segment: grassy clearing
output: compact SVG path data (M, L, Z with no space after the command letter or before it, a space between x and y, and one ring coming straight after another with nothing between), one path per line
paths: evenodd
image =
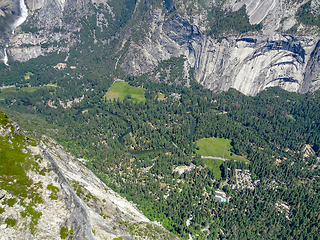
M216 179L221 179L221 173L220 166L221 166L223 162L222 160L210 159L204 159L204 162L205 166L206 166L213 170L215 178Z
M128 96L131 96L131 99L130 97L128 98L135 102L145 102L144 89L140 87L134 87L128 84L130 83L123 81L115 81L108 91L105 95L105 99L111 99L111 100L119 98L120 101L123 101L124 98Z
M35 75L31 72L27 72L24 76L25 80L27 80L31 78L29 77Z
M236 155L231 152L232 147L231 144L231 140L222 138L217 138L213 137L211 138L207 138L201 139L196 142L198 150L196 150L196 154L198 155L205 156L209 156L218 157L240 161L249 161L244 158L244 157Z
M13 87L2 89L0 91L0 101L6 100L5 99L6 97L11 96L16 97L17 93L20 91L29 92L33 92L39 89L44 88L54 88L51 86L41 86L37 87L27 87L19 88Z
M158 99L159 101L164 100L166 99L165 94L159 92L157 96L158 96Z

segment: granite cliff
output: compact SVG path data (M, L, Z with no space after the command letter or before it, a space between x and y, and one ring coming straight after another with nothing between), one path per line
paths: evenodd
M176 239L157 223L152 222L146 217L132 204L110 189L76 158L65 150L62 146L52 139L44 137L37 142L26 132L0 112L0 227L0 239L115 239Z
M295 0L280 0L264 1L242 0L212 1L176 0L154 1L128 1L124 4L135 4L135 8L131 13L131 23L124 27L125 31L114 35L119 39L118 50L122 49L125 43L129 41L129 47L122 62L118 65L129 74L138 75L149 72L157 67L159 62L165 60L182 55L186 56L188 68L194 68L195 79L204 86L217 92L225 91L230 88L234 88L247 95L255 95L268 87L279 86L288 91L304 93L318 90L320 86L319 80L318 61L319 44L318 27L299 22L297 13L304 7L316 17L319 13L319 1ZM115 38L110 36L103 38L96 32L111 32L114 21L119 21L113 0L90 0L82 1L24 0L29 12L26 20L13 34L7 31L1 38L1 46L7 46L9 60L24 61L52 52L69 52L72 47L76 45L80 46L83 42L79 33L84 27L83 18L91 19L91 29L89 35L93 36L92 44L101 44L106 47L105 43ZM210 32L212 13L212 9L219 8L227 13L240 11L244 7L251 26L260 24L261 28L256 31L247 31L243 32L227 31L218 36ZM9 12L15 11L19 13L18 0L7 0L0 4L1 14L5 17L3 21L9 23L15 16L9 16ZM144 13L147 18L141 18Z
M226 91L230 88L234 88L247 95L255 95L259 92L269 87L280 86L284 89L290 91L304 93L319 90L318 56L319 38L315 33L315 28L297 24L295 15L297 10L305 1L295 4L290 4L283 1L227 1L223 7L236 11L245 4L251 25L260 23L264 26L260 31L225 35L219 38L207 34L208 23L205 17L208 13L199 4L197 13L191 16L185 11L183 2L176 1L177 12L167 17L161 8L149 9L152 22L149 35L144 39L143 44L132 43L125 61L122 66L128 73L139 74L147 72L153 69L159 61L168 59L173 56L185 55L190 66L194 68L196 80L204 86L217 92ZM289 34L284 32L296 25L298 25L299 34Z

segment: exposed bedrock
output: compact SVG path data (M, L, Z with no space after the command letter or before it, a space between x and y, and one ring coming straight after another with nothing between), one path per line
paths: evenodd
M251 25L260 23L264 26L260 32L237 35L228 35L219 40L207 34L209 25L207 19L208 9L202 8L196 0L163 0L163 8L157 8L149 2L148 7L148 15L150 23L145 35L135 41L131 41L129 49L121 66L128 74L138 75L152 70L162 61L174 56L185 55L191 67L194 67L196 80L203 85L217 92L225 91L233 87L247 95L255 95L267 87L280 86L285 90L303 93L320 89L318 61L320 36L315 28L309 28L303 25L299 25L296 18L297 9L309 0L294 1L276 0L228 0L224 1L222 8L229 11L236 11L245 5ZM4 48L7 48L8 60L23 62L51 52L68 52L71 47L81 42L78 32L82 27L80 20L83 16L96 15L97 27L101 27L103 21L108 26L108 21L102 14L97 14L91 4L104 4L106 15L114 16L113 9L109 5L111 0L25 0L29 15L25 22L12 34L0 34L0 58L6 59ZM4 0L0 2L0 16L8 16L7 23L12 22L15 17L9 15L13 12L19 12L19 0ZM291 36L283 33L297 24L303 34ZM320 11L320 4L315 0L311 0L311 10L317 15ZM218 1L212 1L204 0L207 6L217 6ZM186 10L192 3L195 11ZM137 1L137 7L143 1ZM133 14L140 14L138 10Z
M239 36L234 35L225 37L220 41L211 36L201 33L199 29L196 25L192 25L187 21L178 15L174 15L154 30L152 36L146 40L143 46L132 44L124 64L122 66L128 73L137 74L148 72L156 66L158 61L167 59L173 56L177 56L184 54L187 58L191 66L195 68L195 77L198 82L216 92L226 91L230 88L234 88L247 95L255 95L268 87L279 86L286 90L296 92L304 93L308 91L315 91L319 89L319 66L318 62L319 50L318 37L295 37L287 34L277 33L270 35L266 35L250 34Z
M52 52L64 52L69 51L69 47L80 41L77 34L81 27L80 18L86 15L92 15L94 11L90 8L90 4L103 4L107 5L107 0L6 0L0 3L0 15L7 16L3 22L3 29L0 28L0 53L0 59L4 58L2 49L7 47L9 61L17 61L24 62L42 55ZM23 15L19 7L20 1L24 2L28 12L28 16ZM21 16L26 17L19 25L16 23L17 30L13 34L12 27L14 22L18 23L17 20L18 18L22 19ZM20 24L25 25L19 28Z

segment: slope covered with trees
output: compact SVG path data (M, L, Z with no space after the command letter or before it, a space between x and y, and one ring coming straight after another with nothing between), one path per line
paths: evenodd
M13 114L22 125L26 116L39 118L45 132L54 136L66 147L78 156L87 159L87 165L107 184L137 204L149 218L161 221L168 230L187 238L189 234L199 239L229 238L236 239L248 238L253 239L279 239L296 238L308 236L314 240L318 234L319 178L319 170L316 157L304 158L302 151L306 143L318 149L320 136L319 109L320 96L319 92L303 95L286 92L278 88L273 88L263 92L255 97L247 97L234 90L217 95L192 81L190 88L151 81L146 75L136 78L128 78L131 85L144 87L146 102L133 102L126 96L123 101L105 100L104 96L112 82L105 69L97 68L84 71L79 65L77 73L66 70L70 75L70 81L59 82L59 76L67 72L54 72L51 77L59 83L55 90L44 88L31 92L18 91L17 95L2 102L3 110ZM221 167L222 180L211 169L205 167L203 160L196 156L196 140L209 137L218 137L231 139L234 153L250 160L250 164L230 161L224 162ZM246 189L232 189L231 184L236 181L235 169L249 169L255 184L254 190ZM231 199L228 204L218 203L213 200L216 188L223 188ZM63 108L58 99L70 99L73 93L76 98L84 94L84 99L68 108ZM279 202L284 202L290 206L289 216L279 212L275 204ZM180 174L175 169L180 166L188 166L190 170ZM159 91L166 96L163 101L158 99ZM75 76L80 73L86 75L77 81ZM55 101L54 107L48 105L49 100ZM124 135L130 124L131 132ZM20 120L15 111L22 113ZM71 81L76 84L80 88L74 88ZM123 143L118 139L123 136ZM192 121L196 122L194 130ZM171 61L164 64L175 64Z
M158 68L151 73L138 76L128 76L119 69L131 40L125 41L121 37L139 20L149 18L146 10L138 19L129 17L134 13L134 1L111 1L119 21L108 32L96 29L96 36L106 41L95 45L91 29L95 18L81 18L83 29L78 33L82 38L81 44L71 47L64 71L52 68L68 56L63 53L40 57L25 63L10 63L10 68L0 65L0 82L5 85L14 85L14 94L5 94L0 102L0 108L28 130L31 124L37 126L33 136L45 134L53 137L78 157L86 159L86 165L103 181L138 206L150 219L160 221L166 229L188 240L190 234L195 239L319 239L319 163L317 156L303 157L303 150L307 143L319 154L320 134L320 91L303 95L286 92L278 88L271 88L253 97L246 96L232 89L218 96L195 82L192 68L189 72L190 78L185 80L184 62L185 58L181 56L160 62ZM200 139L212 137L230 139L233 153L247 159L250 164L231 160L223 162L218 173L206 166L205 161L196 155L196 142ZM218 35L232 27L238 32L259 30L261 26L248 25L248 18L243 9L231 14L216 8L213 13L222 19L211 18L212 34ZM145 90L143 101L135 101L128 95L120 99L110 100L105 97L115 80L121 78L131 85ZM250 171L254 188L234 188L238 180L237 175L239 169ZM216 189L223 189L230 198L230 203L219 203L214 200ZM131 39L139 39L146 28L140 26L139 31L132 31ZM175 9L171 1L166 1L169 15ZM148 1L141 1L141 12L147 9ZM289 211L278 208L282 203L289 207ZM29 86L36 87L33 91L25 91ZM154 5L158 1L149 1Z

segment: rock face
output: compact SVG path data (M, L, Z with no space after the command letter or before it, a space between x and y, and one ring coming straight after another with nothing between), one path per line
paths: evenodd
M247 36L243 38L232 37L223 39L221 43L214 41L210 38L206 38L197 45L194 52L191 52L192 58L201 60L196 62L192 63L195 68L196 79L205 86L217 92L228 90L230 88L234 88L247 95L255 95L266 88L276 86L280 86L284 89L289 91L306 93L306 83L311 77L313 82L318 82L319 78L314 78L314 70L312 75L305 75L308 65L313 66L316 61L317 47L317 39L309 38L298 39L289 35L279 34L269 38ZM318 89L315 84L313 89L311 86L307 91L314 91Z
M139 75L155 69L159 62L174 57L185 55L189 66L194 68L196 81L217 92L225 91L230 88L234 88L247 95L255 95L268 87L279 86L286 90L302 93L319 90L318 62L319 40L318 29L298 23L296 15L299 8L309 0L290 1L286 0L235 0L217 1L173 0L163 0L156 4L144 1L136 1L136 8L133 14L141 14L139 7L146 3L148 10L149 25L145 35L134 41L130 39L130 47L121 66L128 74ZM102 30L108 27L108 23L114 19L114 14L110 4L113 0L25 0L29 13L27 20L10 38L8 49L9 60L25 61L52 52L68 52L71 47L82 42L78 33L82 28L81 17L88 16L94 16L96 23L96 27ZM262 24L263 28L258 32L252 32L241 34L226 35L219 39L209 34L208 13L213 6L218 6L226 11L237 11L245 5L250 24ZM0 7L2 15L15 9L19 0L1 1ZM320 6L318 1L312 0L310 6L313 13L318 15ZM293 27L297 29L297 34L293 35L284 33ZM134 30L130 29L124 38L126 42ZM98 12L98 4L104 5L105 12ZM99 40L92 31L95 43ZM4 41L0 39L2 45Z
M246 3L250 23L254 24L263 23L262 33L252 33L226 36L220 40L206 34L203 24L191 24L186 20L186 16L182 17L178 14L163 20L163 13L158 9L153 11L153 25L159 26L152 30L152 36L146 38L143 45L132 44L122 67L130 74L139 74L147 72L154 68L158 61L166 60L173 56L185 55L190 65L195 68L195 79L204 86L217 92L226 91L230 88L234 88L247 95L255 95L268 87L279 86L288 91L304 93L318 90L320 83L318 65L319 37L312 34L308 36L295 36L279 32L280 29L292 27L295 23L294 17L297 9L304 1L299 4L294 4L289 7L277 0L269 1L227 1L224 7L236 11ZM202 25L203 31L199 30Z
M0 139L5 139L9 142L1 141L0 148L0 169L1 174L0 195L0 239L83 239L127 239L176 239L157 224L152 222L146 217L133 205L106 186L98 178L73 156L65 151L58 143L51 139L45 137L36 145L27 133L20 130L18 125L10 121L0 111ZM13 160L13 165L28 166L30 163L33 167L29 169L25 168L26 174L23 181L31 183L27 189L23 188L23 183L20 184L21 169L17 166L11 174L1 172L6 168L6 164L12 154L19 160ZM146 232L145 236L137 236L133 229ZM4 179L11 179L7 184L2 185ZM11 149L7 156L6 146ZM14 191L22 185L20 192ZM12 183L14 188L9 188ZM32 160L29 162L23 158ZM20 152L23 156L19 158ZM25 195L20 193L25 191Z
M14 6L19 6L19 1L24 1L28 10L28 17L21 27L13 34L7 30L0 31L0 50L8 44L8 52L9 60L24 62L42 55L52 52L68 52L70 47L81 40L77 34L82 27L80 21L82 16L91 15L95 12L94 11L91 6L94 4L105 4L109 9L111 14L112 12L111 8L107 5L108 0L14 0L3 3L0 3L0 9L2 12L6 12L8 20L3 20L3 24L10 26L10 21L15 18L14 13L11 17L11 8L16 12L18 16L21 15L19 8ZM101 21L105 21L102 15Z

